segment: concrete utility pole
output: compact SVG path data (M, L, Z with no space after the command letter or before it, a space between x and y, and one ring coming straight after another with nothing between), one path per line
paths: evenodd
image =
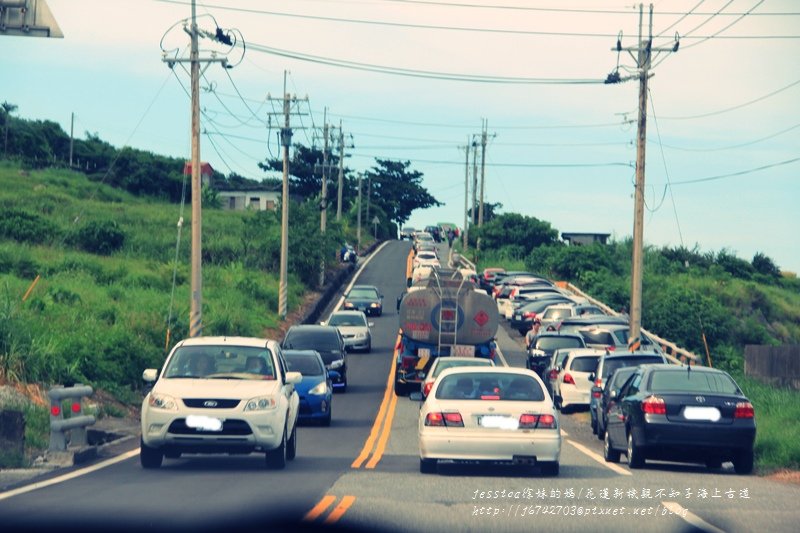
M645 171L645 160L648 80L652 63L652 52L677 52L679 43L677 37L673 48L652 48L653 4L649 4L649 32L646 40L642 39L643 23L643 4L639 4L639 38L637 47L622 48L620 41L613 50L620 52L625 49L635 60L639 71L637 75L626 79L639 79L639 101L637 139L637 150L632 262L631 279L631 289L629 343L629 348L636 351L641 345L643 259L643 230ZM616 78L609 77L610 83L622 81L616 72Z
M370 209L371 187L371 174L367 174L368 181L368 185L366 197L366 219L370 220L369 219Z
M482 127L481 144L482 148L481 155L481 173L480 194L478 214L478 228L482 228L484 213L484 195L485 173L485 159L487 139L487 133L488 119L482 119ZM479 252L480 250L480 236L477 240L476 247Z
M191 7L191 23L188 32L191 38L191 49L189 59L163 57L162 60L172 69L176 63L190 62L191 110L191 185L192 219L191 280L189 336L193 337L202 335L202 251L201 246L202 224L201 197L202 193L200 146L200 119L199 88L200 62L207 63L217 62L226 68L228 59L213 56L209 58L200 59L198 45L199 33L196 20L196 1L192 0Z
M74 111L71 115L70 141L69 154L69 168L72 168L73 164L73 158L74 136Z
M464 148L466 156L465 169L465 186L464 209L463 244L463 248L465 252L468 250L468 209L469 187L469 161L470 139L468 135L467 142Z
M196 20L196 6L193 0L191 8L191 50L190 54L191 68L191 148L192 155L191 176L192 221L191 232L191 296L189 333L190 337L202 336L202 263L201 238L202 232L201 215L201 189L200 126L199 82L199 70L198 31Z
M320 204L321 218L320 225L321 233L325 234L326 229L327 215L327 183L328 177L327 173L328 169L328 125L326 116L327 114L327 107L324 110L324 122L323 135L324 139L323 144L323 157L322 180L322 188Z
M362 206L361 201L361 189L362 173L358 173L358 185L357 204L358 208L357 219L357 241L356 252L360 254L361 234L361 210Z
M477 190L478 186L477 177L477 152L478 144L473 137L472 143L473 153L473 171L472 194L472 203L470 209L470 220L471 224L476 225L477 223Z
M342 128L342 122L340 119L339 130L339 151L340 155L339 160L338 188L337 193L337 211L336 220L339 221L342 215L343 187L343 175L344 147L344 136Z

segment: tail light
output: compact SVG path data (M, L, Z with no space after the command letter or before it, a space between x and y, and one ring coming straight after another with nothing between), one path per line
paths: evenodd
M616 347L616 346L611 345L606 347L606 351L610 352L614 352Z
M650 396L642 401L641 407L643 412L648 414L666 415L666 405L663 399L655 396Z
M557 369L552 369L549 373L548 378L553 381L557 380L559 372Z
M427 397L431 390L433 383L434 382L426 382L423 387L422 393L424 397Z
M556 425L556 420L554 416L549 414L538 415L534 414L524 414L520 416L519 423L519 428L524 429L533 429L538 428L555 429Z
M412 356L404 356L402 359L402 367L403 369L407 369L414 368L416 364L417 358L416 358Z
M563 383L575 385L575 382L573 378L570 373L565 373L563 379Z
M528 311L527 311L523 313L523 317L526 318L534 319L536 316L537 315L536 312Z
M602 397L602 393L599 391L593 391L592 393L592 397L595 398L600 398Z
M460 413L454 412L443 413L437 412L431 412L426 415L425 426L442 427L464 427L463 420Z
M754 408L750 402L738 402L736 406L734 414L734 418L754 418Z

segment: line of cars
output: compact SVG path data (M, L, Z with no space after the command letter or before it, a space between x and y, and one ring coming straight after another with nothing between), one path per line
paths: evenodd
M738 474L751 473L753 466L753 449L756 429L754 408L730 375L721 370L689 365L670 364L659 345L646 335L642 335L641 348L634 352L628 351L629 324L626 317L610 316L588 302L574 300L549 306L546 301L535 304L525 303L515 311L510 326L524 334L536 318L542 327L526 347L528 351L526 366L541 376L559 412L566 413L577 408L589 408L592 432L604 442L605 460L618 463L621 455L626 454L630 468L641 468L648 459L704 463L710 470L719 468L729 460ZM535 279L531 273L505 273L497 269L487 269L481 276L481 285L496 296L543 292L546 284Z

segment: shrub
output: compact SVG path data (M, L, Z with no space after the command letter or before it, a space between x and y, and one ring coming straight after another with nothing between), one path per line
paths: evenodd
M48 219L35 214L20 210L4 206L0 211L0 236L20 242L25 242L33 244L45 243L54 240L58 235L58 231L57 226Z
M105 221L91 221L81 227L71 235L70 242L74 245L87 252L102 255L108 255L120 249L124 244L126 236L124 232L116 221L112 220Z

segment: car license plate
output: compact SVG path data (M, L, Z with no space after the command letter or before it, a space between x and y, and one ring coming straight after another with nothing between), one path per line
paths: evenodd
M217 432L222 431L223 425L223 421L220 419L212 417L196 415L190 415L186 417L186 425L196 429L199 431L210 431Z
M475 347L471 345L454 345L454 355L462 357L474 357L475 351Z
M477 417L479 427L480 426L486 428L513 429L518 429L519 423L517 419L511 417L496 415L481 415Z
M712 407L700 407L688 406L684 408L684 417L688 420L718 421L721 416L719 409Z

